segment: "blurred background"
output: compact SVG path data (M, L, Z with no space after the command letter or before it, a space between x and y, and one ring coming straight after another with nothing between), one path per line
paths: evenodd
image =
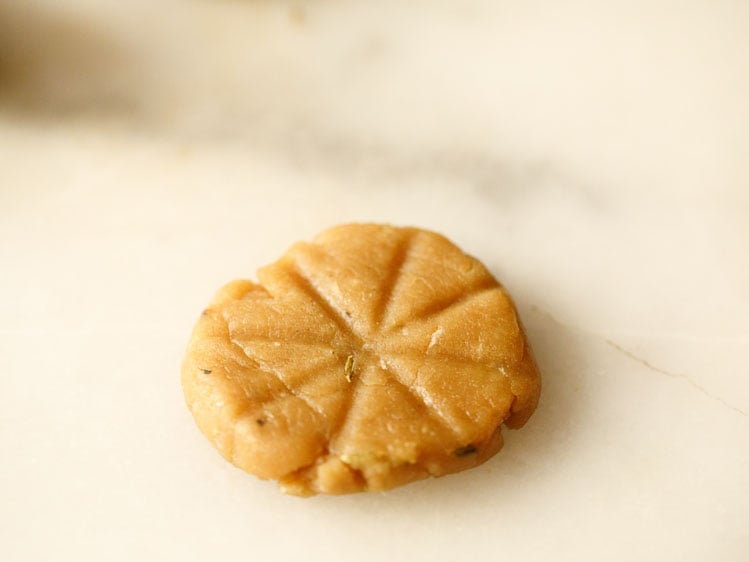
M744 361L749 341L749 3L736 0L535 1L143 0L0 0L0 315L6 327L0 330L0 544L10 560L41 560L70 555L96 560L119 544L112 560L236 556L252 537L258 553L282 558L308 554L369 560L426 553L436 560L495 552L541 560L619 559L742 560L749 548L749 373ZM300 504L217 460L192 425L178 389L179 362L194 319L214 290L233 277L249 277L293 243L338 222L383 221L439 230L485 262L514 295L545 376L541 407L525 430L509 436L505 452L476 471L374 497L319 499ZM282 540L277 521L304 529L297 541Z

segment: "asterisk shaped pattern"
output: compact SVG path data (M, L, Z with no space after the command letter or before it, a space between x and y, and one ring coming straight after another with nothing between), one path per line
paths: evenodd
M279 479L286 491L302 495L384 489L419 478L461 470L485 461L502 446L500 425L522 426L538 399L539 377L510 298L485 267L439 235L422 230L371 225L349 225L328 230L310 243L295 244L279 261L258 271L259 284L240 280L225 286L202 316L193 336L182 372L187 401L200 427L231 462L261 477Z

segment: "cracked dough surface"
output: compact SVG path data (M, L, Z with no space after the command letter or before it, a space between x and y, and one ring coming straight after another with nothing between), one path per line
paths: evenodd
M199 428L229 462L261 478L279 480L282 490L295 495L334 494L387 489L419 479L461 471L484 462L502 448L501 424L514 429L523 425L535 409L540 391L540 377L510 297L480 262L467 255L442 236L425 230L370 224L351 224L328 229L309 243L298 243L276 262L258 270L258 283L244 280L233 281L220 290L195 327L182 368L182 383L186 400Z

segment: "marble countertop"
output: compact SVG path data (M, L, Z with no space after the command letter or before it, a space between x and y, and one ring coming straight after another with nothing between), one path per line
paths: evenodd
M7 561L80 560L469 560L467 559L745 561L749 546L749 38L749 4L728 1L532 2L186 1L147 2L15 0L0 5L0 430L0 557ZM235 277L248 277L295 242L338 222L381 221L436 229L485 262L514 295L544 376L541 404L525 429L507 432L505 450L475 470L382 493L299 500L228 465L195 429L182 398L178 370L194 319L217 287Z

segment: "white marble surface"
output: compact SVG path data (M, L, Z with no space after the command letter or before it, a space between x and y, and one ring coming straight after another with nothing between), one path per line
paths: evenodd
M749 3L728 1L520 2L478 0L457 2L85 1L17 1L0 3L0 559L10 561L82 560L551 560L746 561L749 540ZM299 500L224 463L195 428L182 400L177 371L195 317L215 289L230 278L249 276L295 241L336 223L361 220L413 224L441 231L488 264L515 296L545 377L540 408L524 430L508 433L505 450L479 469L381 494Z

